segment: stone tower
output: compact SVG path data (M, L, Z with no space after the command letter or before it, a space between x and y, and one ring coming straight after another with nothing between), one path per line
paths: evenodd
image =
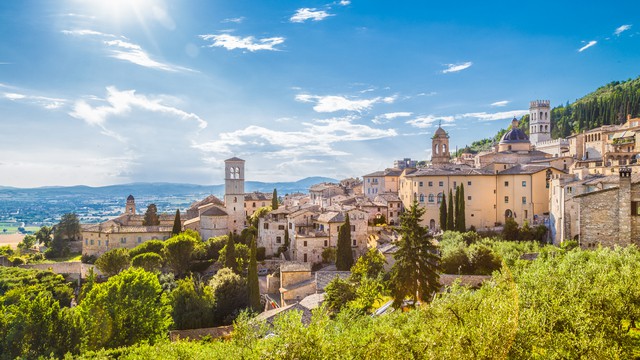
M535 100L530 102L530 129L529 139L534 146L543 141L551 140L551 127L550 100Z
M226 211L228 215L228 227L230 231L239 233L244 227L245 216L244 209L244 165L245 161L236 157L234 157L229 159L225 160L225 191L224 200Z
M126 201L125 214L130 215L135 215L136 213L136 209L135 200L133 196L131 195L129 195Z
M449 136L446 131L439 126L435 132L432 138L432 154L431 161L434 166L446 164L450 163L449 140Z

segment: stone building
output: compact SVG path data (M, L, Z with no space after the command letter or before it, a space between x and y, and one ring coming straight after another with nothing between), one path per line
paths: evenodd
M258 209L262 207L271 206L272 202L273 195L274 194L270 193L253 192L245 194L244 199L245 218L251 217Z
M445 130L439 125L432 138L432 145L431 162L432 166L437 166L449 164L451 158L449 150L449 136Z
M363 194L367 197L372 199L376 197L377 195L385 193L397 193L398 189L398 180L403 170L396 168L388 168L383 171L379 171L372 173L363 176Z

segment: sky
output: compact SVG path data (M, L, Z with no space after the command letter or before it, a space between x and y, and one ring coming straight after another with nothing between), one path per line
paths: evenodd
M246 181L294 181L308 176L357 177L392 166L395 159L430 160L431 136L439 124L448 131L452 150L493 135L527 112L530 100L549 99L553 107L574 100L611 81L626 80L640 75L640 1L574 2L460 2L349 0L324 1L242 0L112 0L0 1L0 186L24 187L82 185L97 186L134 182L223 183L223 160L235 156L246 159Z

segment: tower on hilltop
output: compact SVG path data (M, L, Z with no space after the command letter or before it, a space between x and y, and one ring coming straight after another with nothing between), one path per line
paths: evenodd
M245 172L244 165L245 161L236 157L235 157L225 160L225 192L224 199L226 211L228 215L228 226L229 230L239 233L244 227L244 222L245 218L244 211L244 176Z
M135 215L136 211L135 199L134 198L132 195L129 195L126 201L125 214L130 215Z
M449 136L446 131L439 126L435 132L432 138L432 155L431 159L432 165L438 165L447 164L450 162L449 141Z
M544 141L551 140L551 125L550 102L549 100L535 100L530 102L530 120L529 118L530 126L530 132L529 137L531 142L534 146L539 143Z

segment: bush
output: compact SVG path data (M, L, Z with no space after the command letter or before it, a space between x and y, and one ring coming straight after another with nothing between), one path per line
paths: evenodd
M131 262L133 267L138 267L142 268L147 271L152 272L158 272L162 267L163 260L161 256L153 252L147 252L149 253L144 253L137 255L133 258Z
M101 255L95 262L95 266L104 274L108 276L113 276L117 274L123 270L129 267L131 262L129 252L124 248L117 248L108 251Z
M14 257L12 261L12 265L15 266L16 266L20 265L25 264L25 260L23 258L19 257Z
M148 253L150 252L155 253L161 256L163 255L163 250L165 246L164 241L158 240L149 240L141 244L130 250L129 251L130 257L133 258L143 253Z
M261 261L265 260L266 256L266 248L264 247L257 247L256 250L256 259L257 261Z
M210 238L204 243L204 249L203 253L199 258L202 260L214 260L214 261L218 259L220 255L220 251L224 248L228 240L228 235L221 236Z
M81 262L87 264L94 264L97 259L98 258L94 255L83 254L81 257Z

